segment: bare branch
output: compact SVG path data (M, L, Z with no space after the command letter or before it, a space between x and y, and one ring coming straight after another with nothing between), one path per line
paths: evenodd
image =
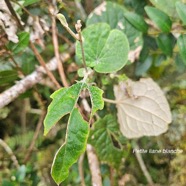
M87 144L87 154L88 158L89 166L91 172L92 178L92 185L95 186L93 185L98 186L102 186L102 181L101 174L99 166L99 162L97 156L94 151L93 147L89 144Z
M2 108L7 105L13 101L21 94L25 92L36 84L40 82L43 78L44 74L46 74L46 72L44 68L40 66L40 67L36 68L38 69L32 73L16 83L16 84L7 90L0 94L0 108ZM52 58L48 64L46 64L48 70L52 71L57 69L57 63L56 58ZM61 55L61 58L63 61L64 62L68 60L74 52L74 46L71 46L73 47L69 49L69 53L65 53Z

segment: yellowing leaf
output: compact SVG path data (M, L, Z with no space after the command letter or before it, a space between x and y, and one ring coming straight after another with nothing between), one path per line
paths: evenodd
M117 114L121 132L128 138L136 138L144 136L156 136L161 134L167 131L168 125L171 121L171 114L169 106L167 101L161 89L152 79L148 78L149 79L140 79L140 81L136 82L129 80L125 82L122 82L118 85L114 87L114 91L117 102L117 108L118 112Z

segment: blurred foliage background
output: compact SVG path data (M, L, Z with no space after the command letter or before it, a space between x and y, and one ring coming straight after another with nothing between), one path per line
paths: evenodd
M123 74L125 74L129 77L136 80L142 77L152 77L161 87L166 94L171 109L173 120L169 127L168 132L158 137L143 137L138 140L139 148L148 149L182 149L184 153L172 154L141 154L147 167L155 185L159 185L182 186L186 185L186 157L185 153L186 149L186 65L180 57L176 49L176 36L171 33L167 34L149 32L143 34L143 48L138 59L130 65L119 71L119 77L124 79ZM51 100L49 96L57 88L46 76L44 81L40 82L32 88L28 90L7 106L0 109L0 137L10 148L18 161L17 166L12 159L12 154L6 151L2 144L0 146L0 185L5 186L50 186L55 185L50 175L51 164L56 151L65 139L66 124L67 120L63 119L45 138L43 135L43 126L39 124L42 113L42 109L40 103L41 99L46 108ZM21 42L16 44L8 36L4 29L0 28L0 92L7 90L23 77L33 72L39 64L35 55L29 45L29 39L36 44L37 49L47 63L54 55L54 48L52 40L51 17L48 9L52 1L48 0L11 0L12 5L17 14L22 20L24 31L19 28L12 28L12 30L16 29L17 36ZM125 139L126 151L125 161L119 169L111 170L108 164L102 163L101 170L104 186L115 185L127 186L142 185L148 185L145 177L133 152L131 145L132 140ZM77 6L78 1L68 0L57 0L57 6L60 12L64 14L72 30L78 18L82 20L85 28L85 16L90 14L96 6L103 2L100 0L87 0L81 1L82 9ZM112 0L131 11L148 18L143 7L147 5L153 5L153 1L143 0ZM111 76L96 74L94 78L99 87L106 91L104 96L114 100L113 89L113 85L116 79ZM67 52L74 42L73 38L69 34L57 21L59 47L60 53ZM71 84L78 79L77 72L79 65L76 64L74 55L63 65L68 79ZM78 162L71 169L68 179L60 185L81 185L81 182L78 167ZM83 164L86 185L91 185L91 177L87 157L85 153ZM170 52L166 53L158 44L157 40L168 36L169 42ZM98 114L103 117L105 113L112 113L116 111L115 105L106 104L105 109ZM175 29L180 29L181 21L177 18L170 17L178 25ZM54 75L61 84L58 73L54 71ZM114 177L114 185L110 180L112 172ZM7 12L0 7L0 14ZM33 138L37 131L39 134L35 140ZM158 8L163 9L160 4ZM10 20L10 25L14 24ZM38 125L42 127L38 130ZM34 140L34 146L31 146ZM83 8L83 15L81 12Z

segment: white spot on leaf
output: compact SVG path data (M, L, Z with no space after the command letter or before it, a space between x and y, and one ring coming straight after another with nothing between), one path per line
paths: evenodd
M138 46L135 50L131 50L128 55L128 60L132 62L132 63L137 59L139 58L140 53L142 49L142 46Z
M120 29L124 30L125 28L122 22L118 22L118 25Z
M147 78L148 79L140 79L140 81L136 82L129 80L126 82L122 82L118 85L114 87L114 92L117 102L117 108L118 112L117 114L121 132L128 138L136 138L144 136L156 136L161 134L167 131L168 125L171 121L171 114L169 106L167 101L162 91L158 85L151 79Z
M103 2L102 4L97 7L94 11L94 12L96 15L101 16L103 11L104 13L106 10L106 2Z

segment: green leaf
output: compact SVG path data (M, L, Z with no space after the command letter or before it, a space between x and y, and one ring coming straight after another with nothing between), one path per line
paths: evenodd
M0 85L2 85L13 82L14 81L18 78L18 75L16 70L3 70L5 71L0 71Z
M143 17L135 13L131 12L128 12L124 14L125 18L137 29L142 32L146 33L148 29L148 26L146 22L145 22Z
M145 10L147 14L150 18L157 26L161 31L165 32L169 32L171 28L172 24L171 20L170 19L167 14L166 14L160 10L156 8L150 6L146 6L145 9Z
M179 17L178 16L176 12L176 9L175 4L177 1L181 1L179 0L150 0L151 3L157 8L161 10L171 17L175 18Z
M111 30L110 26L108 24L104 23L97 23L99 24L92 25L84 29L82 33L83 37L84 50L86 62L87 66L92 67L94 67L94 70L100 73L109 73L117 71L121 69L127 63L128 57L129 46L128 41L125 35L121 31L114 29L116 30ZM82 56L80 44L77 40L76 47L76 54L79 59L82 59Z
M44 121L44 135L46 135L53 126L65 115L69 113L73 110L78 98L84 84L83 82L80 82L68 88L62 88L54 92L51 96L51 97L53 100L50 105L49 105L47 114Z
M129 42L130 46L130 50L134 50L140 46L144 45L143 44L142 32L141 32L135 28L132 24L128 22L124 15L126 12L127 14L127 9L122 6L119 5L119 4L107 1L105 3L105 1L95 9L88 17L86 24L87 26L97 23L102 22L106 23L110 25L111 29L118 29L124 33L125 33Z
M29 33L27 32L22 32L18 34L19 42L17 43L10 42L8 45L9 50L10 50L14 53L12 54L16 54L20 52L24 52L22 51L28 46L29 42Z
M181 19L184 25L186 25L186 4L185 4L181 2L176 2L176 10L180 19Z
M102 97L103 91L97 87L93 86L88 86L88 91L89 89L90 96L92 107L91 116L93 116L96 112L98 110L102 110L104 106L104 102Z
M119 130L119 128L115 118L111 115L108 115L101 119L95 123L94 122L93 128L90 132L89 143L93 145L95 149L98 156L102 162L107 163L112 166L116 168L119 168L122 163L122 158L123 160L128 152L127 149L123 150L119 139L122 135ZM118 147L115 147L114 144L117 144Z
M88 137L89 133L89 127L88 122L84 121L77 108L74 108L70 115L68 126L65 143L58 151L55 156L52 167L52 176L56 183L59 184L67 178L69 173L69 169L78 159L81 154L85 151Z
M177 41L178 46L180 55L184 63L186 64L186 34L184 35L180 35Z
M68 24L64 15L59 13L58 15L57 13L57 17L61 23L64 27L68 27Z
M160 34L157 38L156 41L158 45L158 46L163 52L165 54L169 56L172 56L173 46L172 47L171 35L164 34Z
M33 4L36 3L40 2L40 0L25 0L24 4L23 4L25 7Z

